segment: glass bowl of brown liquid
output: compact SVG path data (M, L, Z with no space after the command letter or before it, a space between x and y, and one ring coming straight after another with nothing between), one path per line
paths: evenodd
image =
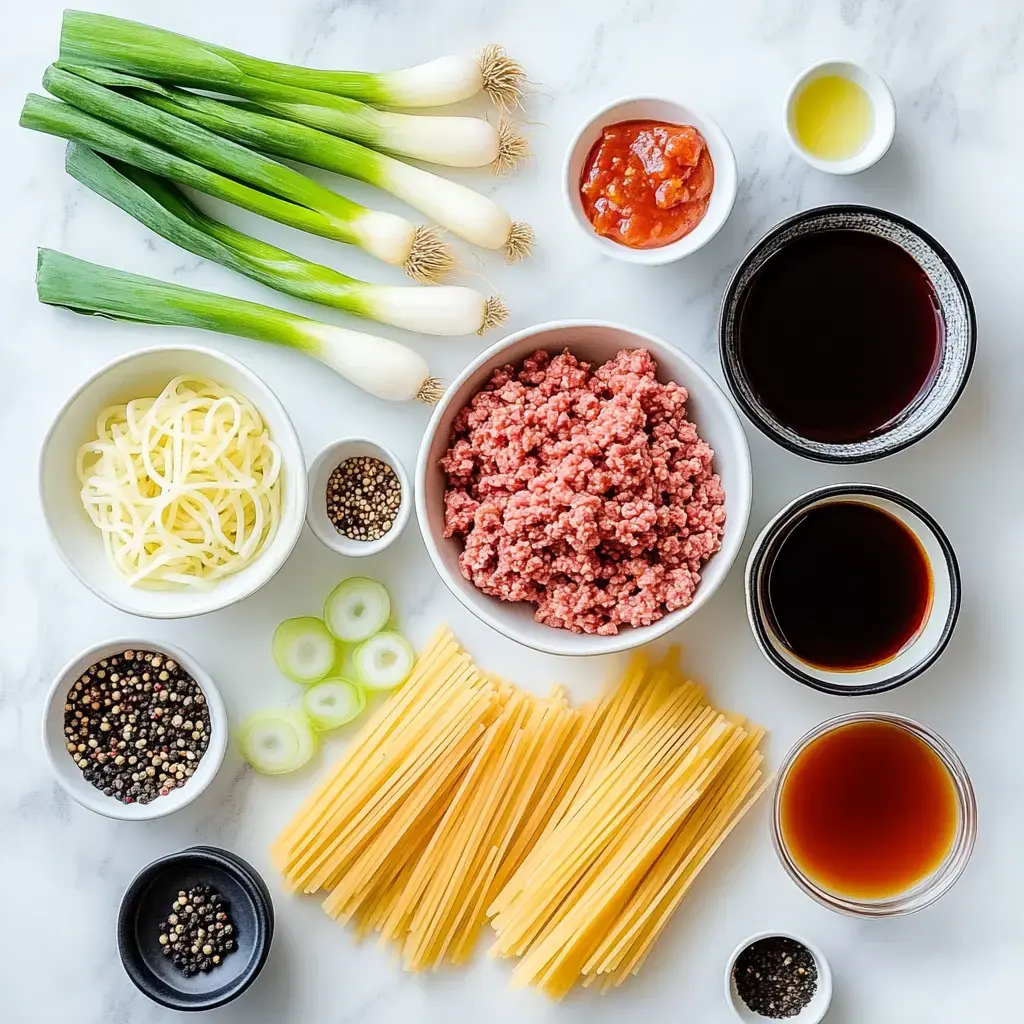
M952 637L959 614L961 586L956 554L941 527L920 505L893 489L853 482L816 488L793 500L772 519L754 542L746 567L745 589L748 618L756 640L764 656L782 671L806 685L836 695L861 696L893 689L918 676L937 660Z
M929 905L948 891L964 871L973 850L977 829L977 808L970 778L958 755L939 735L915 721L895 714L868 712L839 716L818 726L802 737L785 758L776 783L772 821L773 842L784 868L803 891L831 910L857 917L893 917L913 913Z
M725 377L735 399L754 425L778 444L808 459L845 464L874 460L906 448L934 429L954 406L969 379L976 348L976 318L967 284L951 257L929 234L900 216L866 206L832 205L803 212L771 228L740 263L725 293L719 324L720 354Z

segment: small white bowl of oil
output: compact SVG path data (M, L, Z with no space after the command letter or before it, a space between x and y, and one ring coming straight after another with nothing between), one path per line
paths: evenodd
M799 156L812 167L828 173L843 175L860 172L875 164L888 150L895 135L896 111L894 100L884 80L876 73L853 61L841 59L830 59L811 65L797 76L787 95L785 107L785 129L788 139Z

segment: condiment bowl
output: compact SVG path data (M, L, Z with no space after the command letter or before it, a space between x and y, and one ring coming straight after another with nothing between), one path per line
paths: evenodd
M939 658L952 637L960 610L961 586L958 563L952 545L938 523L919 505L897 491L875 485L851 483L816 488L794 499L767 524L753 543L746 566L745 583L747 614L756 641L766 659L796 680L820 691L843 696L861 696L895 689L921 674ZM773 560L791 528L812 509L835 502L857 502L873 506L896 518L915 536L929 563L932 588L932 599L919 630L893 658L870 667L846 671L830 670L813 665L797 657L775 632L767 611L766 588Z
M156 860L141 871L130 884L122 900L118 916L118 944L121 961L132 982L152 1000L172 1009L183 1011L206 1010L221 1006L237 998L255 981L267 961L273 937L275 918L270 892L256 870L238 855L212 847L197 846ZM208 885L225 897L234 926L237 946L215 969L186 978L161 951L158 926L167 917L180 889L198 885Z
M746 438L736 413L722 390L695 360L658 338L641 331L602 321L553 321L518 331L492 346L469 365L451 385L435 409L420 446L415 477L416 516L429 556L442 581L462 604L498 632L526 646L551 654L575 656L605 654L635 648L667 633L698 613L710 600L727 575L739 551L745 533L751 501L751 467ZM567 348L581 359L600 365L625 348L646 348L658 363L660 380L680 382L689 391L688 414L715 452L714 467L725 489L726 523L721 549L703 567L693 601L647 626L621 629L617 635L578 634L536 622L533 605L523 602L505 602L484 593L463 577L458 562L462 549L461 539L444 537L446 479L439 462L448 448L454 419L496 369L507 364L519 364L539 348L555 353Z
M837 175L846 175L860 172L877 163L890 148L896 129L896 107L891 93L883 78L875 72L851 60L839 59L827 59L810 65L797 76L787 94L784 110L784 128L788 139L795 152L808 164L818 170ZM871 133L860 150L848 158L835 160L823 159L808 151L798 140L794 124L794 113L797 98L805 87L817 79L832 75L848 79L863 89L872 105L873 119Z
M752 944L766 938L788 938L803 945L813 957L818 971L817 988L811 1000L797 1015L785 1018L793 1024L818 1024L824 1017L830 1005L833 992L833 979L829 962L819 947L802 937L787 931L772 930L755 933L737 945L727 961L724 978L725 996L735 1018L747 1024L763 1024L767 1018L751 1010L738 993L733 974L736 963L741 954Z
M914 913L932 904L948 891L961 876L971 857L976 839L978 823L975 794L967 770L953 748L940 736L923 725L901 715L879 712L864 712L838 716L820 724L800 738L787 755L778 773L774 792L771 829L775 850L786 872L803 892L830 910L849 916L867 918L891 918ZM884 899L859 899L828 890L807 875L789 851L781 821L782 796L788 775L800 755L810 743L837 728L861 722L879 722L905 729L931 749L949 773L956 796L958 814L955 834L948 854L936 869L909 890Z
M43 746L58 783L75 801L92 811L111 818L129 821L146 821L166 816L190 804L210 785L220 768L226 751L228 736L227 714L220 694L212 679L189 653L167 643L128 638L109 640L89 648L74 658L60 671L50 687L45 702L42 725ZM101 660L130 649L156 650L172 658L198 683L206 699L211 728L209 745L199 761L194 775L183 785L147 804L139 803L126 804L104 794L87 781L66 747L64 720L66 697L72 686L87 669Z
M563 189L572 219L591 242L604 255L635 264L652 266L670 263L696 252L718 233L728 218L735 202L738 181L735 157L727 136L712 118L691 105L665 98L650 96L636 96L618 100L600 109L587 120L570 142L564 163ZM696 127L706 141L714 167L714 184L708 209L700 223L687 235L665 246L647 249L634 249L596 233L583 208L579 190L582 173L591 150L601 137L603 129L612 124L631 120L651 120Z
M951 256L931 236L911 222L895 214L866 206L835 205L816 208L796 215L775 226L757 242L736 269L724 295L719 324L720 355L726 381L736 401L753 424L776 443L797 454L816 461L844 464L872 461L903 450L933 431L953 408L967 384L974 362L977 329L973 302L966 282ZM942 336L936 365L927 384L911 405L892 421L866 439L848 443L834 443L805 438L780 421L763 404L747 376L740 357L740 326L743 307L750 283L765 263L790 243L815 233L849 229L866 232L896 244L915 260L929 280L937 298L942 324Z
M358 557L376 554L384 550L398 538L409 520L413 503L409 480L401 461L390 449L368 438L350 437L336 440L325 447L311 463L308 473L308 494L306 510L306 520L314 535L327 547L339 554L350 557ZM394 471L401 487L401 503L391 529L375 541L361 541L346 537L335 528L328 515L326 499L328 481L335 467L352 457L372 457L384 462Z
M78 579L107 603L130 614L163 619L187 617L207 613L235 604L259 590L278 572L296 544L303 525L306 497L305 463L297 433L282 403L260 377L236 360L211 349L194 346L167 346L137 350L106 365L80 386L59 411L43 443L39 469L39 484L43 511L53 542L65 563ZM82 506L75 459L81 445L93 438L97 414L110 405L157 394L178 374L195 374L232 388L247 396L259 411L282 453L282 484L281 517L276 533L259 556L244 568L206 589L148 589L132 586L108 563L100 534Z

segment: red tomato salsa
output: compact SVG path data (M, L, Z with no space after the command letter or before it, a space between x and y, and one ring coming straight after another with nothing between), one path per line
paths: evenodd
M658 248L680 239L693 230L706 214L714 182L714 167L705 140L696 127L636 119L607 126L589 154L581 176L580 191L584 211L597 233L634 249Z

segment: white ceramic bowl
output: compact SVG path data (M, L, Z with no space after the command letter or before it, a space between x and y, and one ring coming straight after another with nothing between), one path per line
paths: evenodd
M390 449L367 438L353 437L339 439L326 446L313 461L308 472L309 487L306 514L306 520L315 536L327 547L343 556L358 557L376 554L388 547L403 531L411 514L412 496L408 477L401 462ZM347 459L360 456L376 458L386 463L394 470L401 488L401 503L392 527L385 535L374 541L354 540L339 533L327 515L326 494L327 484L332 473L339 464Z
M787 1024L818 1024L824 1018L832 999L833 981L829 962L819 948L804 938L785 931L773 930L759 932L747 938L735 948L727 963L724 980L726 1000L736 1018L746 1024L765 1024L767 1018L750 1010L739 995L733 977L733 969L740 954L750 945L762 939L780 937L791 939L803 945L813 956L818 972L817 988L809 1003L799 1014L786 1018Z
M697 613L712 597L728 573L740 549L748 521L751 497L751 467L747 442L736 412L720 387L693 359L660 339L640 331L601 321L559 321L544 323L510 335L483 353L452 383L432 415L419 450L415 481L417 519L428 553L443 582L463 605L501 634L534 649L552 654L574 656L605 654L635 648L667 633ZM611 359L622 348L647 348L658 363L660 380L680 382L689 392L688 414L715 452L715 466L725 490L727 519L722 547L705 566L692 604L668 614L646 627L624 628L612 636L579 634L541 624L534 619L534 606L524 602L505 602L483 593L462 576L457 562L463 546L459 538L443 538L445 477L438 464L448 446L453 419L500 365L517 364L538 349L556 352L566 348L584 360L599 364Z
M794 81L787 94L784 111L784 126L787 138L795 151L804 161L814 168L831 174L846 175L860 172L877 163L890 148L896 129L896 108L892 95L885 82L878 74L853 61L842 59L830 59L815 63L802 71ZM823 159L806 150L797 139L794 127L794 112L796 99L803 88L817 79L831 75L847 78L862 88L867 94L873 109L873 124L871 134L859 151L851 157L840 160Z
M232 605L256 592L277 573L293 549L302 530L306 499L305 463L298 436L287 413L275 394L256 374L237 361L213 350L192 345L143 349L118 358L95 373L65 403L43 441L39 471L39 485L43 510L55 547L72 573L98 596L121 611L152 618L179 618L207 613ZM209 590L149 590L131 586L108 564L100 535L82 506L75 457L80 446L92 438L96 417L104 407L137 398L157 395L174 376L185 373L200 375L241 392L251 400L264 419L282 454L282 486L281 519L277 532L263 552L244 569L219 581Z
M734 153L726 135L713 119L689 105L657 97L639 96L619 100L597 111L581 128L570 143L564 164L563 189L572 217L584 234L604 255L640 265L660 265L675 261L696 252L716 235L725 223L733 207L737 191L737 171ZM714 165L715 179L710 202L704 218L688 235L665 246L648 249L633 249L596 233L585 214L579 192L580 179L589 153L606 126L628 120L653 120L696 127L705 139Z
M748 619L759 647L768 660L798 681L824 692L847 696L861 696L893 689L918 676L937 660L953 635L960 608L961 592L959 568L953 547L937 522L920 506L895 490L868 484L851 483L816 488L793 500L766 525L753 544L746 566L745 588ZM932 581L932 601L921 628L895 656L882 663L863 669L839 672L815 666L797 657L778 637L766 612L764 592L773 559L791 526L811 509L835 502L858 502L879 508L898 519L917 538L929 562Z
M187 652L168 644L136 639L114 639L96 645L82 652L62 669L50 687L44 708L42 726L44 749L58 782L65 792L84 807L111 818L133 821L150 820L168 815L192 802L209 786L221 766L226 750L228 735L227 715L219 692L210 677ZM205 696L211 724L210 742L193 776L182 786L146 804L124 804L112 797L107 797L87 781L67 750L64 729L64 707L67 694L75 682L90 666L107 657L130 649L153 650L165 654L175 660L193 677Z

